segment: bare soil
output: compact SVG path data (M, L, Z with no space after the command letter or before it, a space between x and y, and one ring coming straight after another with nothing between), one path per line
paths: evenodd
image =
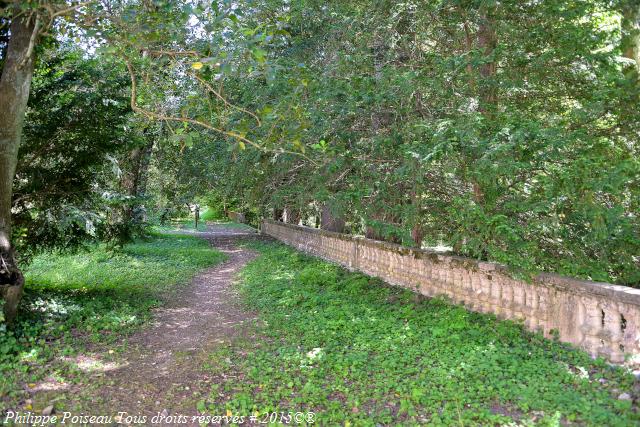
M217 379L206 368L208 359L216 348L239 338L250 339L256 315L249 312L240 305L234 285L235 276L244 265L256 256L254 252L240 247L238 243L243 240L260 238L254 231L227 225L217 224L207 226L208 232L189 232L206 239L216 248L229 256L226 261L197 275L183 292L155 313L153 323L128 339L128 349L115 366L109 366L91 391L93 405L80 404L84 414L116 415L122 411L132 416L147 415L147 422L159 413L167 415L197 415L196 403L209 397L212 383ZM167 426L174 423L160 423ZM180 425L199 425L190 423ZM129 424L121 420L122 425Z

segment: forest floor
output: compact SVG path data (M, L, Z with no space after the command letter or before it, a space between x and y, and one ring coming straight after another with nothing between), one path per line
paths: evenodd
M306 255L257 234L249 228L232 224L215 224L202 231L182 230L180 240L187 234L209 241L219 263L200 271L152 313L151 321L131 334L119 333L110 347L103 339L70 357L83 372L64 391L34 383L28 404L38 415L53 405L57 414L111 415L120 425L260 425L264 424L368 426L387 425L597 425L628 426L640 423L638 404L640 382L630 373L589 357L586 353L524 330L521 325L463 309L440 298L418 299L411 292ZM128 413L118 419L118 412Z

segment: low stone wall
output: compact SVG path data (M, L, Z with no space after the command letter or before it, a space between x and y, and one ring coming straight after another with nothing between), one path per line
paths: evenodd
M601 356L614 363L623 363L625 356L640 356L640 289L573 279L552 274L541 274L530 283L510 277L505 267L492 263L479 262L472 259L440 254L432 251L407 248L394 244L267 220L262 223L262 232L298 249L357 271L380 278L391 284L407 288L427 296L444 295L474 311L494 314L503 319L522 320L528 329L543 332L548 338L556 332L562 341L581 347L593 356Z
M239 212L229 211L228 214L228 218L233 221L235 222L242 223L246 223L246 218L244 214Z

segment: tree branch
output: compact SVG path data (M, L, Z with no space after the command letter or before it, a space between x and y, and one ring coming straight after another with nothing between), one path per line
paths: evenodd
M211 92L225 104L229 107L245 113L253 117L256 121L259 127L261 126L261 122L258 116L250 111L238 106L232 104L216 90L207 82L195 73L191 72L190 74L199 82L209 91Z
M215 127L209 123L186 117L171 116L151 111L137 105L137 79L131 61L127 58L124 59L130 76L131 84L131 92L130 105L133 111L141 114L149 118L168 122L171 121L187 123L205 128L214 132L234 138L240 141L244 144L248 144L263 152L272 152L285 154L291 154L302 157L315 165L316 163L305 154L282 149L276 150L269 150L257 143L247 138L243 135L233 131L229 131Z

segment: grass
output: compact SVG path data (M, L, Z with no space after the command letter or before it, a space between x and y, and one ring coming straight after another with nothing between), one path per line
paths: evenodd
M154 226L154 229L159 232L172 232L181 230L184 231L196 231L195 224L195 220L191 215L190 217L173 219L165 225L159 226ZM206 231L207 227L204 220L200 219L198 223L197 231Z
M244 269L240 291L246 305L260 314L255 333L259 338L231 343L211 355L209 368L221 379L214 384L209 399L198 403L199 408L215 414L257 415L260 420L269 412L313 411L318 425L459 425L555 425L632 426L640 423L637 407L631 401L617 399L621 393L638 394L633 376L600 360L593 360L585 353L525 331L521 325L468 311L441 299L416 300L412 293L302 254L276 243L254 243L253 247L262 254Z
M27 272L27 283L20 313L20 323L14 332L0 331L0 405L14 408L28 396L23 389L27 383L33 385L47 377L52 377L64 382L84 380L81 374L71 363L64 363L67 358L81 353L92 347L101 349L118 347L122 337L132 332L150 318L152 309L179 290L197 271L222 261L225 256L211 247L205 240L190 236L155 233L150 239L126 245L121 252L111 253L102 246L91 247L89 251L76 254L46 254L36 257Z
M202 212L200 218L204 221L214 221L223 220L225 219L224 214L221 209L217 209L213 208L207 206Z
M183 218L181 219L175 219L163 226L154 226L154 230L158 232L169 232L182 231L191 232L196 231L195 226L195 222L193 218ZM238 223L227 220L212 220L211 222L230 228L237 228L246 231L255 231L255 228L247 224ZM207 226L205 221L201 219L198 224L197 231L207 231Z
M218 224L221 224L229 228L236 228L243 231L256 231L256 228L248 224L240 223L229 221L219 221Z

